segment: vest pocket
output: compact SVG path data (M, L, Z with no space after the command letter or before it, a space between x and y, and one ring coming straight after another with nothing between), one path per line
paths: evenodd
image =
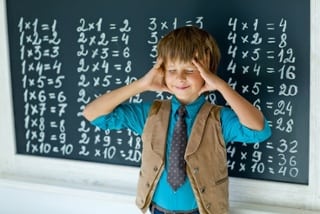
M215 184L215 185L219 185L226 182L228 179L228 174L227 176L221 179L216 181Z

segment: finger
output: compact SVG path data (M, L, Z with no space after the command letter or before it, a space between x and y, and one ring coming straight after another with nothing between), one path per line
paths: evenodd
M193 59L192 62L197 68L199 70L203 70L202 64L195 59Z
M196 67L200 74L204 79L208 78L208 74L209 76L211 72L212 73L211 71L210 73L210 69L209 71L207 67L206 69L206 67L202 62L198 61L195 59L192 60L193 63Z
M194 58L193 57L192 62L195 66L199 65L199 64L196 58Z
M157 58L157 60L154 66L154 68L159 69L161 66L163 62L162 58Z

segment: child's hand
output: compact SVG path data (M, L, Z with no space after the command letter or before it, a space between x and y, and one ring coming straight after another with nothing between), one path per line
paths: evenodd
M207 66L206 66L201 62L200 62L195 59L193 59L192 62L196 67L200 73L200 74L204 80L204 84L201 90L200 89L199 95L203 93L203 92L212 91L218 90L219 85L221 84L223 80L209 70Z
M167 87L164 80L164 71L162 66L163 60L159 58L158 58L155 64L144 77L143 77L139 80L142 81L144 85L146 90L155 91L164 91L168 92L169 89Z

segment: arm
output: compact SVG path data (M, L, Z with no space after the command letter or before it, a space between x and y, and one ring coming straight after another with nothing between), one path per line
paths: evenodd
M205 82L202 89L200 93L207 91L211 91L215 90L219 91L224 98L237 115L241 123L247 127L254 130L262 130L264 127L264 117L261 111L260 111L255 107L248 101L238 93L234 90L223 80L216 75L211 72L204 66L199 62L193 60L194 65L196 66L199 71Z
M83 115L87 120L91 121L98 117L109 113L113 111L117 106L136 94L144 92L149 90L154 91L160 90L165 91L167 90L165 85L163 83L163 71L161 67L162 61L157 59L157 63L153 67L146 75L134 82L128 85L121 87L110 92L102 95L88 104L83 111Z

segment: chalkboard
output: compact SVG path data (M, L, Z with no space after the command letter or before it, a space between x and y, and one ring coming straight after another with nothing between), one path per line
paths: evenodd
M100 94L131 82L142 76L153 64L157 55L155 47L161 36L180 26L195 25L208 31L215 37L222 51L222 60L218 72L231 86L264 112L273 131L272 137L262 144L244 144L232 142L227 145L229 176L308 184L309 135L310 19L310 1L292 0L194 0L176 1L172 0L152 1L148 0L132 1L128 0L106 1L93 0L61 1L31 0L27 1L7 0L7 11L12 84L16 137L16 150L18 154L78 160L132 166L139 166L142 146L140 136L130 130L114 131L103 131L90 125L80 114L84 106ZM168 98L167 94L149 92L132 97L128 102L138 103L155 99ZM208 98L214 103L225 105L225 102L218 93L211 93Z

